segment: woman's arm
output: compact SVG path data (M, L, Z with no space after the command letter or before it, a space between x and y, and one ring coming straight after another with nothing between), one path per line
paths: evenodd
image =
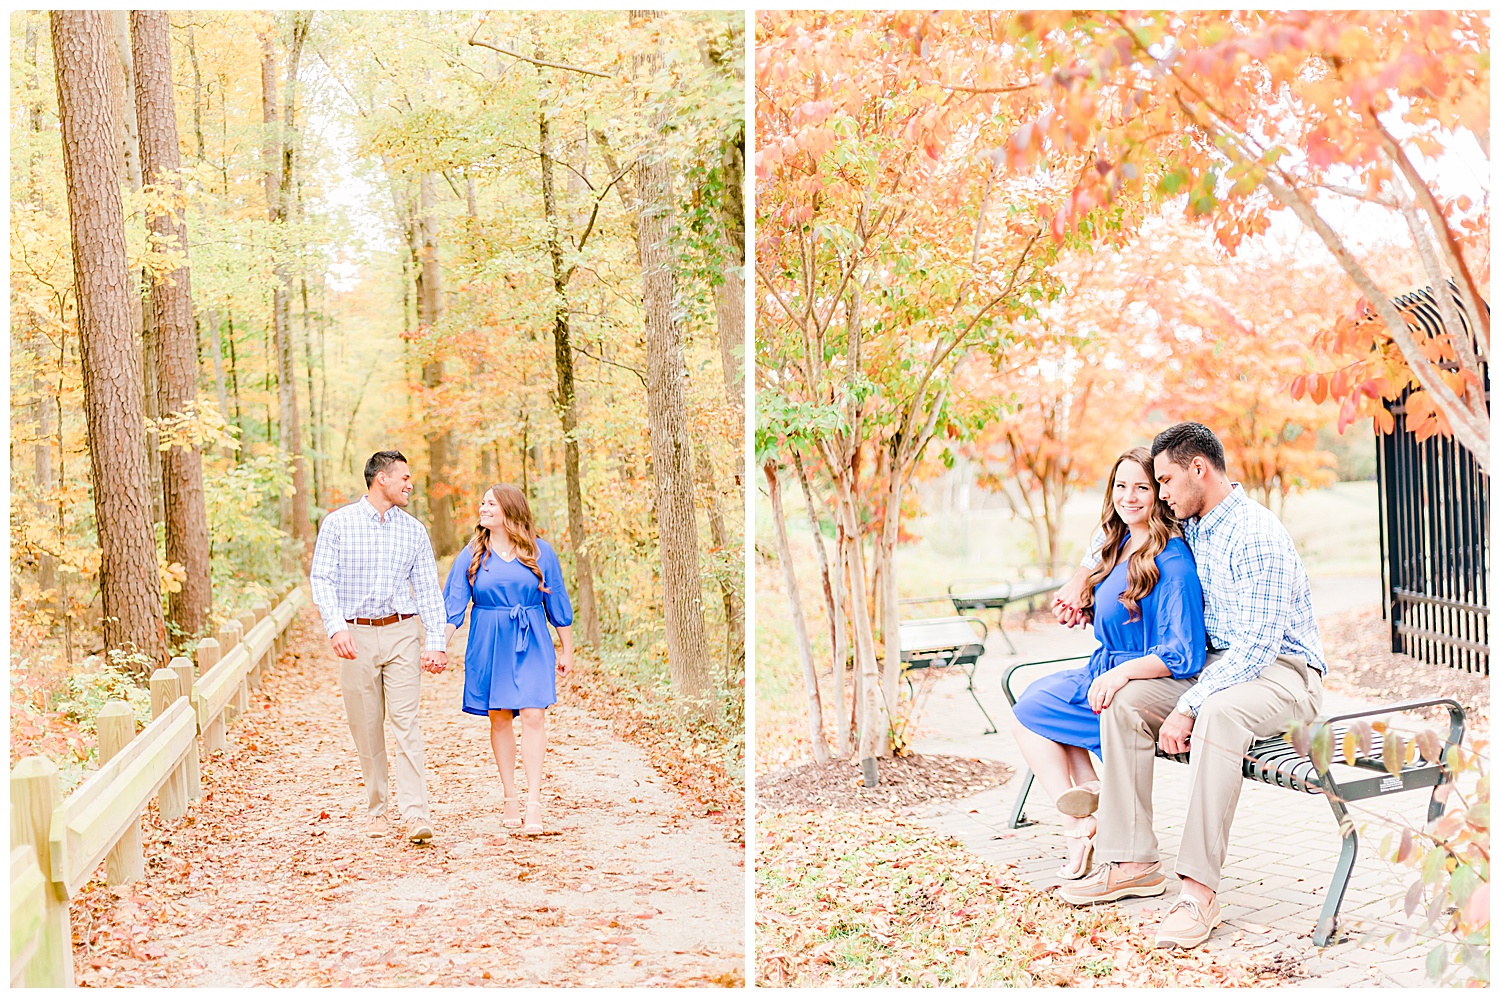
M571 634L571 624L556 628L561 644L557 657L557 670L560 675L565 677L571 672L573 663L573 640Z

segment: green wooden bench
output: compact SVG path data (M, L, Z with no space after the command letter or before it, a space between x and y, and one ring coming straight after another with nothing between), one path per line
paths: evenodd
M978 660L984 653L989 628L983 621L973 617L954 617L908 620L899 622L900 654L909 689L911 681L907 671L957 666L965 671L968 682L967 689L989 725L986 734L995 733L999 730L974 691L973 679Z
M1435 789L1448 781L1448 770L1419 756L1396 775L1387 771L1382 755L1383 737L1375 732L1367 751L1357 751L1353 768L1357 775L1340 777L1329 770L1319 770L1312 760L1298 752L1285 738L1278 736L1257 741L1246 751L1242 774L1245 779L1294 791L1325 796L1335 816L1342 839L1341 850L1325 902L1313 935L1314 945L1325 946L1334 936L1338 912L1349 882L1358 847L1358 835L1346 804L1412 790L1433 789L1428 809L1428 822L1438 819L1444 809ZM1465 726L1465 714L1460 704L1449 697L1401 702L1317 719L1332 728L1333 745L1340 745L1349 722L1363 718L1441 706L1448 710L1450 725L1445 747L1461 744ZM1008 702L1013 708L1019 695L1012 689L1013 676L1021 670L1041 666L1078 665L1088 660L1088 655L1013 664L1002 673L1001 685ZM1007 826L1013 829L1033 823L1025 818L1025 804L1035 778L1028 768L1022 776L1019 790ZM1166 754L1158 748L1156 756L1180 763L1189 762L1189 754ZM1335 754L1335 763L1348 769L1344 762Z

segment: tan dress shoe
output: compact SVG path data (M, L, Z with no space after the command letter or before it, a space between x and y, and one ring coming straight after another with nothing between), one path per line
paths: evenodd
M1216 897L1205 905L1196 898L1184 892L1169 910L1158 929L1155 943L1157 948L1175 948L1192 949L1207 940L1215 927L1221 923L1220 907Z
M1090 876L1078 881L1062 885L1057 893L1061 899L1075 906L1114 901L1129 897L1148 897L1161 895L1165 891L1166 877L1161 871L1160 862L1153 863L1145 872L1131 875L1123 874L1116 862L1104 862Z

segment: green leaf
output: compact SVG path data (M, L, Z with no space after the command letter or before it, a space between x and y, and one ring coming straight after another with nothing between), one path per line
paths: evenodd
M1332 758L1332 728L1325 723L1320 723L1316 727L1311 740L1311 758L1318 772L1327 772Z
M1441 978L1448 961L1446 944L1440 944L1429 952L1426 962L1426 972L1429 978L1436 980Z

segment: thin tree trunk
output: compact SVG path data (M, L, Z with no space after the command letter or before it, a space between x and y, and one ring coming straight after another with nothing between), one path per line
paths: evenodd
M39 520L49 520L53 510L49 498L53 488L51 426L52 407L57 404L42 374L41 361L46 352L45 339L34 323L29 341L39 364L33 374L32 388L36 398L36 442L33 446L33 464L36 492L35 512ZM29 87L33 96L28 105L28 117L31 140L27 164L27 188L30 201L39 207L42 202L37 173L39 135L42 130L42 107L39 75L37 69L37 54L40 32L38 15L27 13L23 47ZM57 588L57 558L53 553L42 552L38 560L38 587L44 592Z
M239 431L236 435L235 452L235 460L238 465L242 453L245 429L238 378L236 351L232 312L226 311L226 337L229 355L229 362L228 374L234 409L234 423Z
M788 598L806 693L810 742L815 761L821 765L829 762L829 753L823 727L821 700L806 623L789 543L775 458L770 458L762 465L769 489L778 554Z
M876 757L889 725L882 696L878 662L875 650L870 611L866 596L867 586L863 549L858 528L858 517L848 483L835 476L837 512L847 539L847 556L850 569L850 615L854 633L855 667L858 675L860 701L857 707L859 722L859 756L861 760Z
M733 407L744 406L744 358L746 353L744 311L745 224L744 219L744 134L742 129L735 140L723 142L721 161L724 191L719 206L719 213L726 237L726 258L722 273L722 282L714 287L720 351L728 400Z
M102 629L106 648L143 651L153 665L164 662L165 639L154 531L151 523L140 385L129 302L134 290L127 265L122 204L115 166L108 58L111 14L102 11L62 10L50 14L77 299L82 371L94 501L101 554Z
M718 573L720 593L723 601L726 625L726 687L733 683L733 678L743 670L745 662L745 643L744 614L739 595L729 573ZM714 468L705 446L695 450L698 474L708 500L708 511L711 540L715 548L734 566L740 559L735 559L736 550L731 546L721 506Z
M208 309L203 314L202 322L207 327L209 334L211 359L214 371L216 399L220 413L226 424L230 424L234 422L230 412L227 395L223 353L223 339L216 310Z
M831 584L831 606L833 633L833 661L834 695L833 708L836 721L835 746L840 759L848 758L853 751L851 713L856 703L857 698L846 698L845 674L849 657L846 594L848 590L845 551L841 528L836 527L833 570Z
M703 614L702 584L683 383L685 376L681 331L673 315L675 303L671 170L664 143L669 111L663 103L651 125L654 136L637 167L640 208L638 229L647 343L647 406L650 431L655 506L661 554L667 648L672 685L683 699L696 702L711 690L711 665ZM659 53L640 57L640 67L651 73L660 63ZM656 16L653 12L631 12L632 21Z
M431 173L422 173L419 187L420 211L416 227L419 240L419 268L417 272L417 294L420 325L435 330L442 313L440 264L437 239L437 223L432 213L435 200ZM429 453L427 488L432 541L435 552L441 557L457 550L453 513L453 494L448 481L451 445L451 429L446 426L439 430L429 422L430 431L426 437ZM422 368L423 385L430 390L440 387L444 380L444 361L439 357L427 361Z
M570 542L574 554L580 643L593 647L601 645L601 634L592 561L587 540L587 527L581 491L580 451L578 437L578 422L570 332L571 313L567 293L568 276L564 269L560 226L556 201L548 119L545 111L539 109L538 114L542 189L548 244L556 302L553 326L554 353L557 381L557 408L563 430L565 482Z
M208 534L200 447L173 446L162 452L166 561L182 565L186 572L181 588L168 596L168 618L186 635L196 635L205 629L212 600ZM130 16L135 72L135 98L141 143L140 151L144 177L157 187L179 187L180 157L171 67L169 18L165 11L133 11ZM181 417L198 404L197 380L198 368L188 266L184 265L151 285L152 327L157 331L158 407L165 417ZM148 226L158 239L187 253L187 231L181 215L162 213L148 218Z
M822 537L815 504L807 474L799 452L794 448L790 448L802 493L818 559L825 603L827 609L833 662L834 694L834 715L837 720L843 717L845 706L843 669L845 652L845 636L843 632L841 602L836 593L836 588ZM847 726L840 724L836 731L836 747L840 758L846 758L850 750Z

